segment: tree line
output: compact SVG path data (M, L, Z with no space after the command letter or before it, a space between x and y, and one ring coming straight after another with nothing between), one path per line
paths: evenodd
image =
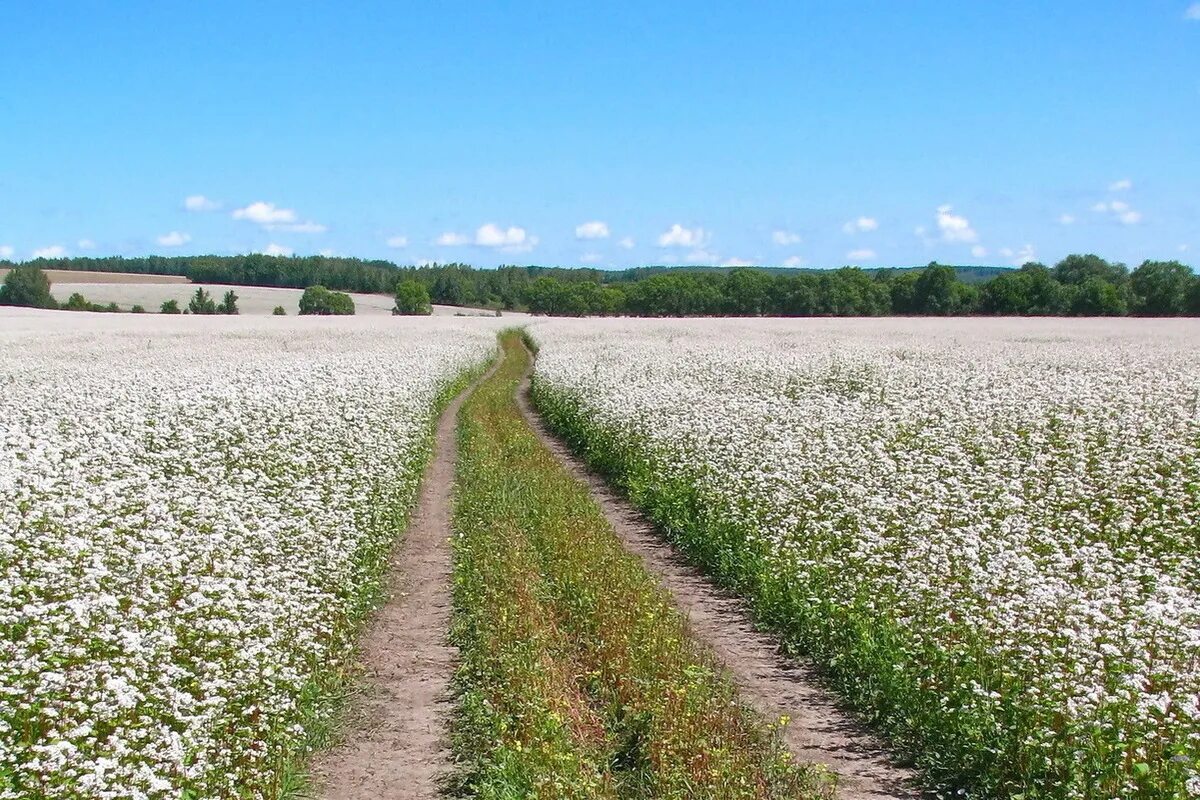
M333 291L390 294L418 284L432 303L514 310L553 315L713 316L717 315L844 316L918 315L1200 315L1200 282L1190 268L1176 261L1147 261L1133 270L1095 255L1071 255L1051 267L1031 262L1016 270L953 267L934 263L915 269L768 270L753 268L641 268L619 271L525 266L476 269L461 263L400 268L390 262L331 257L281 257L254 254L241 256L41 259L27 264L47 268L181 275L199 283L301 288L319 285Z

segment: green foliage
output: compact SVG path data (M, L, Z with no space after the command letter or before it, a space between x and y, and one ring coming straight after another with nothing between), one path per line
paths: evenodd
M64 310L75 311L88 311L92 310L92 306L81 293L76 292L71 294L68 300L62 307Z
M188 307L188 311L193 314L209 315L218 313L217 305L213 300L208 292L202 287L198 287L190 300Z
M171 299L162 303L160 307L160 313L167 314L182 314L178 301Z
M396 315L430 315L432 311L429 292L425 286L416 280L406 279L398 283L395 292L395 303L392 313Z
M0 305L17 306L50 309L57 308L58 304L51 295L50 282L44 271L34 266L19 266L9 271L0 287Z
M453 735L462 794L476 797L655 798L796 798L828 796L830 788L816 771L788 763L769 729L739 707L732 685L692 639L672 600L636 558L625 553L583 484L571 477L538 441L516 407L513 396L529 361L516 333L504 337L505 363L466 401L460 414L459 489L455 512L454 620L451 634L462 655L455 679L458 707Z
M145 313L145 308L140 304L134 304L130 309L130 313Z
M216 308L217 313L229 315L235 315L239 314L237 303L238 297L235 292L231 289L224 294L222 301Z
M272 314L276 316L285 316L287 313L285 307L281 305L277 305L273 310Z
M1134 310L1137 314L1151 316L1175 316L1187 313L1189 304L1189 296L1195 289L1198 279L1189 268L1177 261L1159 262L1147 260L1131 273L1130 282L1134 300Z
M305 289L299 301L299 315L352 315L356 312L352 298L347 294L330 290L323 286L315 285Z

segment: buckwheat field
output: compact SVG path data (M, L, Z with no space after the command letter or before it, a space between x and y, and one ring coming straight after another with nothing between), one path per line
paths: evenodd
M534 398L555 429L626 490L693 559L751 600L758 618L820 664L829 682L919 764L941 793L1018 797L1200 797L1200 327L1192 321L1015 321L595 321L538 323L530 330L539 347Z
M495 330L447 321L368 323L352 320L146 318L11 312L0 323L0 773L0 798L189 798L274 796L306 748L341 680L357 624L378 599L378 576L404 524L428 450L431 422L440 404L495 352Z

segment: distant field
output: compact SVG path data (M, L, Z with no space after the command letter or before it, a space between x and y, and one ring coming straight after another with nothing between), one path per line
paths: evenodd
M108 284L188 284L187 278L183 276L109 272L89 272L73 270L43 270L53 285L64 283L85 285ZM5 268L0 270L0 282L12 270Z
M79 272L66 273L73 282L55 282L55 272L50 272L52 293L58 301L64 302L75 292L83 294L89 301L103 305L115 302L124 310L136 304L143 305L148 312L156 312L164 301L174 299L184 308L198 286L202 286L219 302L226 291L233 289L238 297L238 307L242 315L270 315L275 307L282 305L289 315L298 313L298 305L302 290L298 289L186 283L183 279L166 281L121 281L89 283L78 282ZM358 316L390 315L394 300L388 295L362 294L351 293ZM434 315L491 315L492 311L448 306L434 306ZM106 278L156 278L161 276L132 276L113 273L89 273ZM508 316L514 312L504 312Z

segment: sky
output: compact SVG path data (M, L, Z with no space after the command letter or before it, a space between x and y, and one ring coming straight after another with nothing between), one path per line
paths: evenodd
M532 264L618 268L650 264L746 264L819 267L1054 262L1070 252L1091 252L1133 265L1150 258L1200 263L1200 6L1191 0L1012 0L984 3L877 0L701 3L401 2L47 2L0 5L0 258L23 260L41 255L336 254L411 263Z

